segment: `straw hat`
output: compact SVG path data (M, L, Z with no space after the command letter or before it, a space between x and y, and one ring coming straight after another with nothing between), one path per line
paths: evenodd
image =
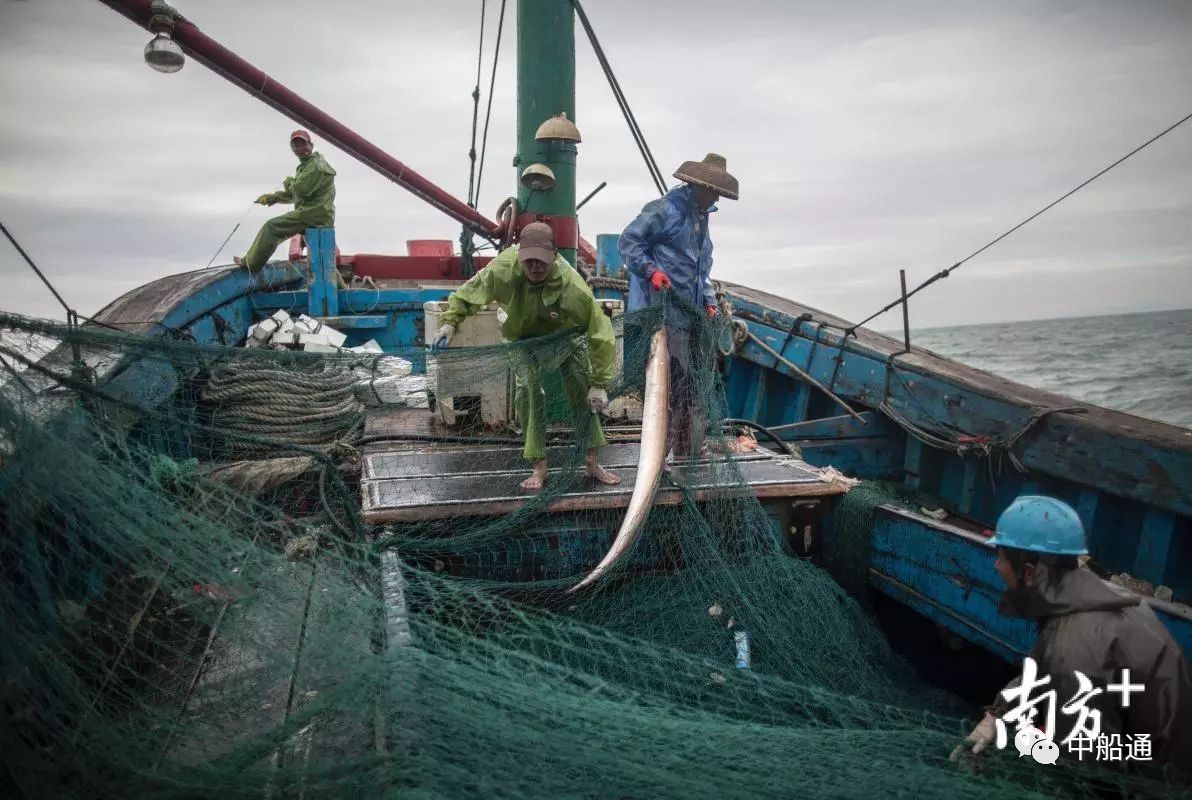
M674 174L674 177L687 183L712 190L722 197L733 200L739 199L739 187L737 179L727 172L727 162L723 156L710 152L701 162L685 161Z

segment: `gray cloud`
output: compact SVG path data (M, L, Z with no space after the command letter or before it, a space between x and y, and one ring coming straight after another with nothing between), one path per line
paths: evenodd
M589 14L664 171L715 149L742 182L743 201L722 203L714 223L716 275L789 296L855 320L891 299L900 266L916 281L957 260L1184 114L1192 78L1192 4L1055 2L855 4L590 0ZM174 76L156 75L139 63L147 35L98 3L32 0L0 5L0 216L84 312L155 276L203 265L257 196L293 170L284 139L294 124L193 63ZM179 6L210 34L458 196L465 194L479 4L471 0L426 4L374 2L255 4L179 0ZM920 326L1192 305L1192 122L916 299L913 321ZM583 137L579 192L609 182L581 219L585 235L619 231L655 193L581 31L577 28L577 114ZM338 151L325 147L339 174L338 237L346 252L403 252L406 239L458 236L455 225ZM509 5L481 206L488 211L513 187L514 4ZM38 314L55 314L55 303L8 249L0 249L5 308ZM268 211L253 208L225 253L241 252ZM488 48L495 34L496 3L489 3Z

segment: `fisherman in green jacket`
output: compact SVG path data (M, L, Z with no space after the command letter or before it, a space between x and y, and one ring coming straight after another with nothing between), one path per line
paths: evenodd
M501 332L508 341L517 341L577 328L586 334L587 348L573 347L558 368L569 405L577 421L590 411L593 415L589 428L586 475L608 486L621 483L621 478L598 464L597 449L607 444L598 416L608 402L607 389L615 373L615 338L610 318L605 315L582 277L555 249L552 227L545 223L530 223L522 229L520 246L507 248L448 298L448 310L440 316L441 326L433 337L432 351L446 349L462 320L496 300L508 315ZM543 371L553 368L531 349L521 355L515 367L515 411L525 433L524 457L533 463L533 474L520 484L523 489L540 490L547 479L545 394L540 376Z
M314 152L310 134L304 130L296 130L291 135L290 148L300 161L294 177L285 179L283 191L264 194L256 199L257 204L269 206L279 203L294 203L295 209L266 221L245 255L234 259L236 264L246 266L253 275L260 271L281 242L293 235L303 233L310 227L330 227L334 225L335 171L319 153Z

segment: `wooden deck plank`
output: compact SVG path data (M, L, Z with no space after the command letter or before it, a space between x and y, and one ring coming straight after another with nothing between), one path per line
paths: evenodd
M407 450L379 450L366 454L362 467L362 480L377 480L464 475L485 475L507 472L524 472L529 468L520 450L508 447L463 447L452 449L428 446ZM638 461L639 446L635 442L606 445L600 452L601 464L611 468L634 467ZM573 447L548 447L547 452L548 463L559 465L575 461L577 450ZM736 457L735 461L766 460L770 454L760 451Z
M380 453L366 456L362 486L363 513L366 523L421 521L461 517L511 514L536 496L519 488L527 472L518 452L511 449L510 469L490 471L480 474L447 470L451 459L437 459L441 454ZM656 493L655 505L674 505L682 502L684 486L699 501L726 494L749 493L760 498L838 495L844 487L823 481L817 470L801 461L760 452L727 462L722 461L675 468ZM545 507L547 513L627 508L636 476L636 466L606 460L611 470L623 479L619 486L604 486L579 478ZM617 452L626 460L636 461L636 445L622 445ZM562 470L555 469L551 477L555 480L563 479ZM468 458L471 453L459 453L457 457Z

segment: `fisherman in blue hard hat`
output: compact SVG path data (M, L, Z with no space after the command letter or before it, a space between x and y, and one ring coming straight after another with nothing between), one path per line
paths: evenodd
M1103 691L1087 699L1086 708L1100 712L1100 734L1149 735L1154 765L1171 764L1192 773L1192 670L1178 643L1141 597L1107 583L1079 563L1088 553L1084 528L1079 516L1070 506L1054 498L1030 495L1017 498L1000 516L989 545L997 549L996 569L1007 587L1002 596L1002 612L1037 621L1038 636L1029 654L1037 663L1039 678L1048 676L1061 704L1081 694L1077 670ZM996 736L996 720L1010 708L1000 693L975 730L953 754L954 761L967 749L979 755ZM1072 731L1078 715L1056 714L1056 731L1044 731L1053 742L1062 743ZM1144 684L1144 690L1130 694L1128 703L1106 688L1121 681L1127 668L1131 682ZM1068 747L1060 746L1060 755L1071 755ZM1018 686L1017 678L1006 689Z

